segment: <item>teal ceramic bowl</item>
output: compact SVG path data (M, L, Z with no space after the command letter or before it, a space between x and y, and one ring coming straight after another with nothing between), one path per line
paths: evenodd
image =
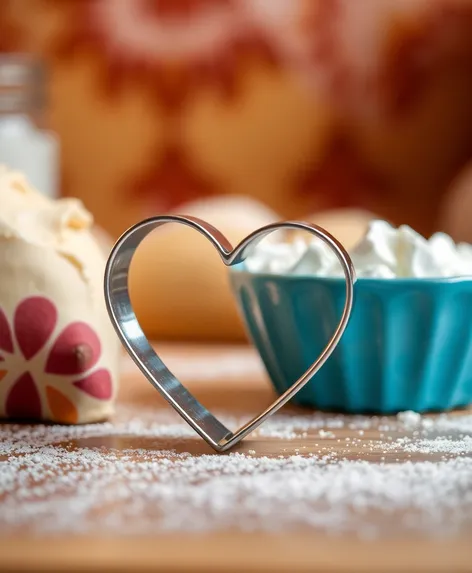
M291 401L296 404L318 409L356 413L390 414L408 410L419 412L440 411L463 407L472 403L472 281L471 277L447 279L359 279L354 288L354 307L346 330L334 352L318 373ZM320 354L335 330L343 309L345 294L344 278L258 274L245 271L243 262L230 270L230 280L249 335L258 350L277 393L281 394L293 384Z

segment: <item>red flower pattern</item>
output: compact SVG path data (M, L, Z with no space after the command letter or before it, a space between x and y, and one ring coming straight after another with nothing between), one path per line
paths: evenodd
M79 415L75 404L65 395L51 384L55 376L70 377L73 387L98 400L109 400L112 396L112 382L110 372L104 368L93 369L99 361L101 350L100 341L95 331L85 322L72 322L59 333L48 352L43 371L38 372L37 365L32 363L51 338L57 325L58 313L55 305L47 298L40 296L34 296L23 299L18 305L13 316L13 332L5 313L0 307L0 382L5 379L9 371L9 359L19 355L24 359L23 368L12 384L5 399L5 414L11 418L39 419L44 417L44 406L37 383L45 384L45 396L52 419L59 422L77 423ZM18 370L18 360L14 361L14 369Z

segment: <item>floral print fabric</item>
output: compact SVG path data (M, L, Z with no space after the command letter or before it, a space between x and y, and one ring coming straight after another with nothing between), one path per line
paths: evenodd
M75 423L79 422L79 411L76 405L76 397L83 393L96 400L110 400L112 396L112 379L108 369L98 366L101 354L101 346L99 338L93 328L85 322L72 322L57 333L58 310L52 301L43 296L32 296L22 300L16 308L11 325L4 311L0 307L0 385L8 385L8 390L3 392L4 402L0 409L9 418L41 419L45 417L58 422ZM41 357L37 355L44 350Z

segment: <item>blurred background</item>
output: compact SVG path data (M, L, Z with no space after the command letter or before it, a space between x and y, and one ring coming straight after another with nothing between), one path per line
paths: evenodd
M472 59L472 0L162 0L1 0L0 5L0 53L33 53L47 65L47 125L57 134L60 144L59 195L81 197L100 227L113 238L141 218L171 210L187 210L187 205L204 200L227 212L235 197L243 196L258 202L244 203L240 214L258 208L262 218L291 218L353 208L370 212L396 223L407 223L425 235L444 229L459 240L472 240ZM238 209L231 209L232 225L238 225ZM142 294L147 306L153 297Z

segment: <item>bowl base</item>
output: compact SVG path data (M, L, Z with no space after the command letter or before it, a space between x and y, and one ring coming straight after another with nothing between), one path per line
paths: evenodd
M471 409L472 404L456 405L449 408L430 408L420 409L413 407L407 407L399 409L372 408L352 409L341 406L322 406L312 403L308 403L295 399L288 403L305 411L314 411L326 413L349 415L380 416L394 416L402 412L409 411L413 411L420 414L425 414L438 415L444 413L459 412L465 412Z

